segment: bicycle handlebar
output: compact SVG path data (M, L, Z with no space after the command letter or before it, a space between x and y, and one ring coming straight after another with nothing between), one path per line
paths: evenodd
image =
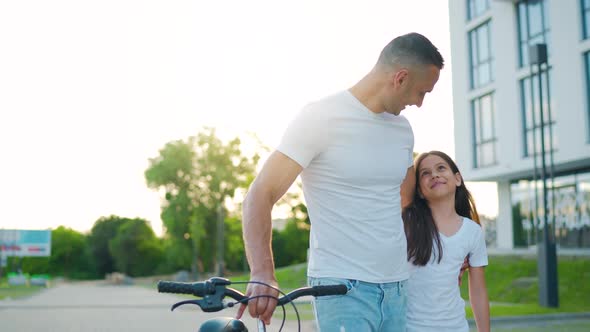
M212 278L206 281L190 283L167 281L158 281L158 292L165 293L189 294L204 298L205 301L201 300L193 301L182 301L173 306L172 310L180 305L189 303L199 305L203 311L209 312L222 310L224 307L220 301L226 296L240 302L247 302L250 298L239 291L225 286L232 284L230 280L222 278ZM348 291L346 285L321 285L323 286L304 287L296 289L279 298L277 305L283 305L288 303L301 296L312 296L343 295Z

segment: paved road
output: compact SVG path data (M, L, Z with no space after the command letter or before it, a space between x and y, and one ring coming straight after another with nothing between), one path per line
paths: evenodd
M196 308L182 308L170 313L170 305L184 298L169 294L162 294L147 288L131 286L114 286L90 282L86 283L62 284L43 291L29 298L17 300L0 300L0 332L31 332L35 331L52 332L74 332L84 331L99 332L138 331L195 332L201 322L217 315L202 313ZM524 332L537 331L590 331L590 314L584 314L567 314L532 316L524 318L497 319L492 325L496 331L520 331ZM315 328L312 321L303 321L301 331L314 332ZM289 320L283 332L297 332L297 323ZM229 309L217 316L235 316L235 309ZM280 323L276 318L269 331L278 331ZM251 331L256 331L254 321L250 319L245 320Z
M29 298L17 300L0 300L0 332L27 332L31 331L58 332L90 331L95 332L141 331L145 332L154 331L177 331L196 332L200 322L217 315L201 313L198 308L181 308L171 312L170 305L184 298L169 294L160 294L153 290L141 287L104 285L99 283L78 283L74 284L62 284L43 291ZM283 332L297 332L297 323L289 320ZM302 322L301 331L316 331L311 321ZM256 331L254 320L245 319L250 331ZM236 309L228 309L219 316L233 316ZM280 323L274 321L269 331L277 331Z

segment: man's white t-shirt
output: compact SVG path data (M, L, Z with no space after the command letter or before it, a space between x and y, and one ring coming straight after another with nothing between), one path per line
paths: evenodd
M455 234L449 237L439 232L443 251L442 260L438 264L438 255L433 254L429 263L425 266L412 266L407 286L407 332L422 332L469 331L465 313L465 301L461 298L458 280L460 269L466 256L469 255L469 263L471 267L488 266L488 261L484 235L482 228L471 219L463 218L462 226Z
M393 282L407 279L409 275L407 262L406 241L401 215L400 186L413 160L413 133L407 118L386 113L373 113L347 90L306 106L290 124L277 150L289 157L304 168L301 174L304 195L311 223L308 276L353 279L376 283Z

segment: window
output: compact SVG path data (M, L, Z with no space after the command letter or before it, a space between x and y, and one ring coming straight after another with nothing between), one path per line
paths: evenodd
M527 1L521 1L517 4L519 35L519 39L520 57L519 61L521 68L529 64L529 46L540 43L547 43L548 54L549 52L551 43L549 36L549 13L546 7L546 0L529 0Z
M582 20L583 24L582 29L583 39L586 39L590 37L590 0L581 0L581 4Z
M540 107L539 85L538 74L531 77L526 77L520 81L521 101L524 129L524 156L530 156L541 153L541 129L542 125ZM547 71L543 71L541 80L542 86L543 109L544 141L545 151L548 152L552 149L556 151L557 145L557 141L554 128L555 122L555 118L554 114L550 112L549 96L550 90L547 84L548 77L550 79L551 70Z
M468 20L471 20L481 15L490 8L490 1L488 0L467 0L467 10Z
M493 81L493 65L492 50L490 32L490 22L488 21L469 32L470 56L470 80L471 88L477 88Z
M590 248L590 172L581 170L572 173L556 176L551 180L550 176L546 181L546 186L548 198L547 215L547 222L554 227L556 242L561 248ZM511 183L510 189L511 193L514 245L518 247L532 246L536 244L544 226L545 217L542 178L535 179L524 179Z
M487 94L472 101L472 117L474 156L474 167L479 168L496 164L496 142L493 95L491 94Z

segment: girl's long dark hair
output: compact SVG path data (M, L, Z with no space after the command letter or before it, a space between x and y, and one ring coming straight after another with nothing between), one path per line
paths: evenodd
M407 250L408 260L413 262L414 265L424 266L430 261L434 246L437 249L435 259L440 263L443 254L440 236L427 201L419 195L419 169L420 165L425 158L431 155L439 156L448 164L454 174L460 173L456 164L447 154L439 151L430 151L419 155L414 162L414 166L416 177L416 186L412 203L403 209L402 215L406 234L408 242ZM455 211L461 216L469 218L473 220L479 224L480 222L475 203L462 178L461 185L456 189L455 198Z

